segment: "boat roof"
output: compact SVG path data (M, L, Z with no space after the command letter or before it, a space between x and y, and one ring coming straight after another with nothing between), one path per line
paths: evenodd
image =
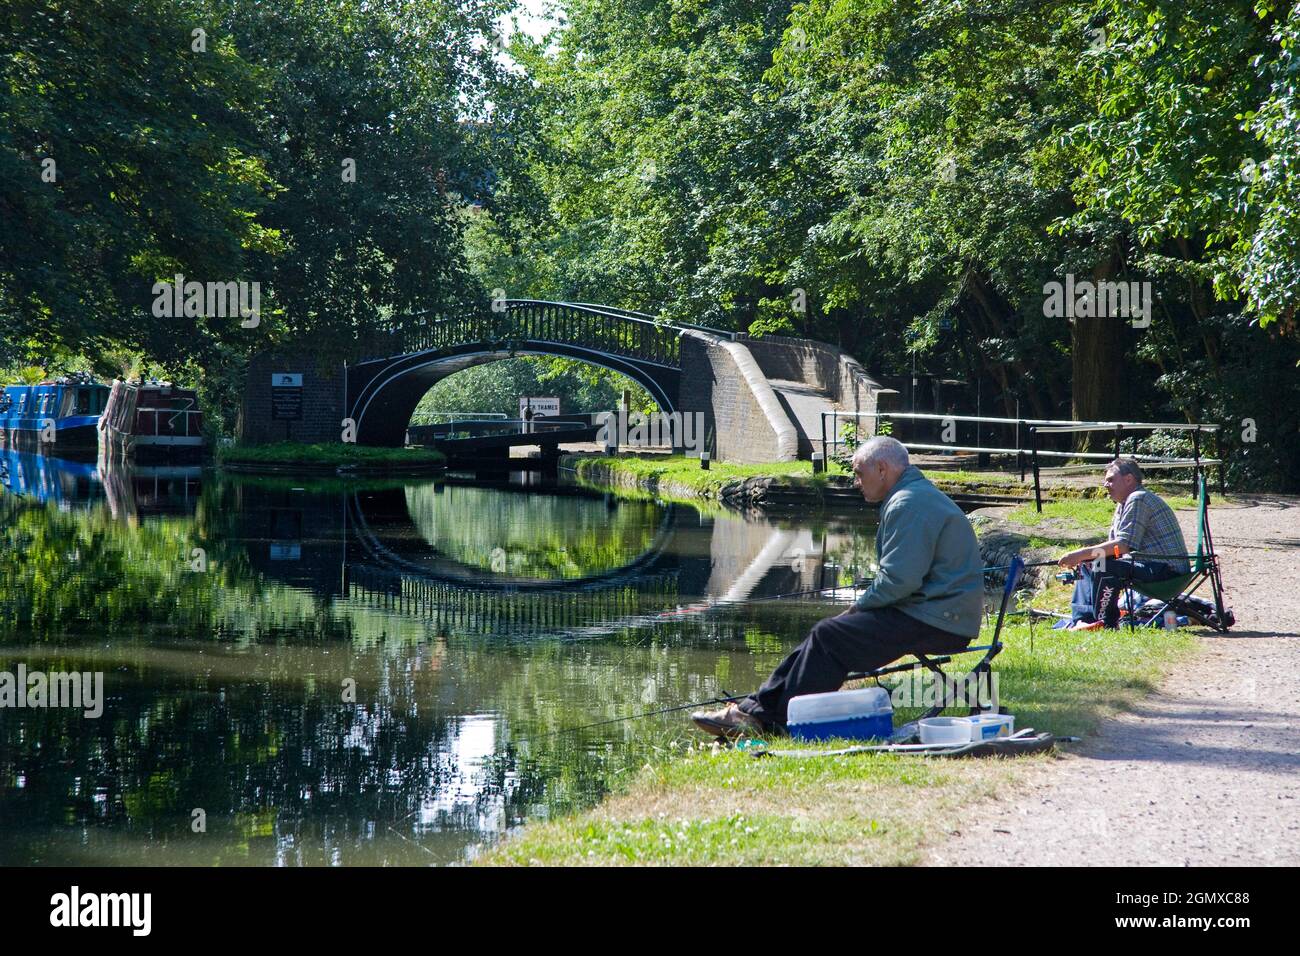
M108 385L90 378L83 378L71 376L64 376L56 379L47 379L35 384L19 383L3 386L7 389L23 389L60 386L65 387L94 387L108 389Z

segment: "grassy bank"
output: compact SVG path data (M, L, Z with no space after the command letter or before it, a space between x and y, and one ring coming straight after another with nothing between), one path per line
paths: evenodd
M748 465L713 461L708 471L701 468L699 459L682 456L650 457L583 457L575 460L574 469L583 481L605 483L659 493L665 496L690 500L698 498L717 499L727 485L750 478L776 477L793 486L824 487L828 478L827 474L814 475L809 461L780 462Z
M806 760L757 759L741 751L714 748L683 719L682 749L649 756L642 772L598 807L573 817L531 825L484 856L480 862L488 865L751 864L910 864L918 861L927 843L959 827L961 808L1012 788L1028 763L1052 758L945 761L887 755L831 756ZM1019 624L1004 628L1005 648L997 660L1000 700L1017 716L1017 728L1034 727L1063 735L1089 733L1100 720L1150 693L1160 676L1193 649L1195 638L1188 632L1060 632ZM1063 602L1065 593L1041 595L1037 605ZM899 711L897 721L916 715Z
M713 462L708 470L701 469L699 459L681 456L629 457L584 457L571 460L580 479L592 484L641 489L663 498L680 500L717 499L723 496L728 487L750 479L771 478L775 488L824 490L833 479L845 484L850 477L849 471L836 461L829 461L826 472L814 475L810 461L745 464ZM929 470L924 473L941 489L951 492L990 491L996 493L1016 492L1022 487L1015 476L999 473Z
M404 471L423 473L440 470L445 464L445 455L432 449L385 448L343 443L302 444L289 441L264 445L238 445L220 448L217 458L219 464L232 469L277 472L296 470L307 472L333 472L342 468L350 471L380 473Z
M1010 513L1006 518L1017 524L1034 528L1046 525L1058 525L1064 528L1101 532L1105 532L1115 512L1115 503L1108 497L1103 498L1071 499L1044 503L1043 512L1037 512L1032 503L1021 506ZM1194 509L1198 503L1195 498L1185 495L1162 495L1163 499L1174 509Z

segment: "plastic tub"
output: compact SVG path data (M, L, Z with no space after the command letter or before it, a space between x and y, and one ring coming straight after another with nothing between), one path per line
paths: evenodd
M1004 714L980 714L965 718L970 724L970 740L976 742L1009 736L1014 733L1014 715Z
M887 738L893 734L893 712L888 692L880 687L799 696L790 700L787 711L787 725L792 737L809 742L835 738L862 739Z
M959 745L971 742L972 727L969 717L936 717L921 719L918 728L922 744L950 744Z

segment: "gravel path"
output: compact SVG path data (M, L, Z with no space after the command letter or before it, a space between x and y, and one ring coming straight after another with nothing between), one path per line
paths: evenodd
M1199 654L1166 679L1158 692L1143 700L1134 711L1103 722L1098 731L1061 758L1028 768L1012 796L971 809L948 839L932 848L925 862L935 865L1295 865L1300 862L1300 498L1245 496L1241 507L1212 505L1211 527L1222 564L1228 603L1238 620L1226 637L1206 631ZM1178 513L1189 545L1195 542L1195 513Z

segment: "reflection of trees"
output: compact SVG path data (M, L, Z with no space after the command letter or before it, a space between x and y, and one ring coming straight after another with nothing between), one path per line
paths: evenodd
M192 627L204 627L211 618L212 580L187 570L192 548L198 545L195 521L187 518L160 518L132 528L115 522L105 508L76 513L63 511L54 505L16 507L0 531L0 642L19 632L42 641L70 633L93 637L147 625L170 626L183 633Z
M837 584L847 586L870 576L876 559L875 548L875 536L876 528L874 524L866 527L828 535L826 543L826 559L838 565L838 577Z
M186 858L190 862L272 862L290 846L308 862L430 862L423 845L444 862L527 817L585 806L602 794L616 774L640 767L653 747L688 734L680 718L633 721L572 733L567 729L757 684L748 656L731 657L744 631L725 621L703 619L662 625L652 633L630 631L614 641L575 647L498 644L479 638L432 639L398 617L341 606L334 609L350 622L353 644L319 643L305 624L299 642L268 653L272 640L233 654L222 668L139 646L61 658L61 667L107 670L111 702L98 722L60 711L26 711L0 729L0 828L0 863L25 862L35 850L24 835L91 828L96 836L124 835L130 852L114 861ZM457 753L464 714L482 714L493 722L491 744L482 765L466 768ZM202 840L189 831L189 812L197 806L207 811L208 833ZM357 704L343 704L339 691L344 675L357 680ZM69 850L66 857L41 856L42 861L85 860L84 851Z
M653 541L662 515L661 506L649 501L620 502L612 510L600 499L572 496L502 494L494 490L451 485L436 493L431 484L409 486L406 496L410 517L425 540L439 551L471 567L512 576L551 579L579 578L620 567L645 553Z

